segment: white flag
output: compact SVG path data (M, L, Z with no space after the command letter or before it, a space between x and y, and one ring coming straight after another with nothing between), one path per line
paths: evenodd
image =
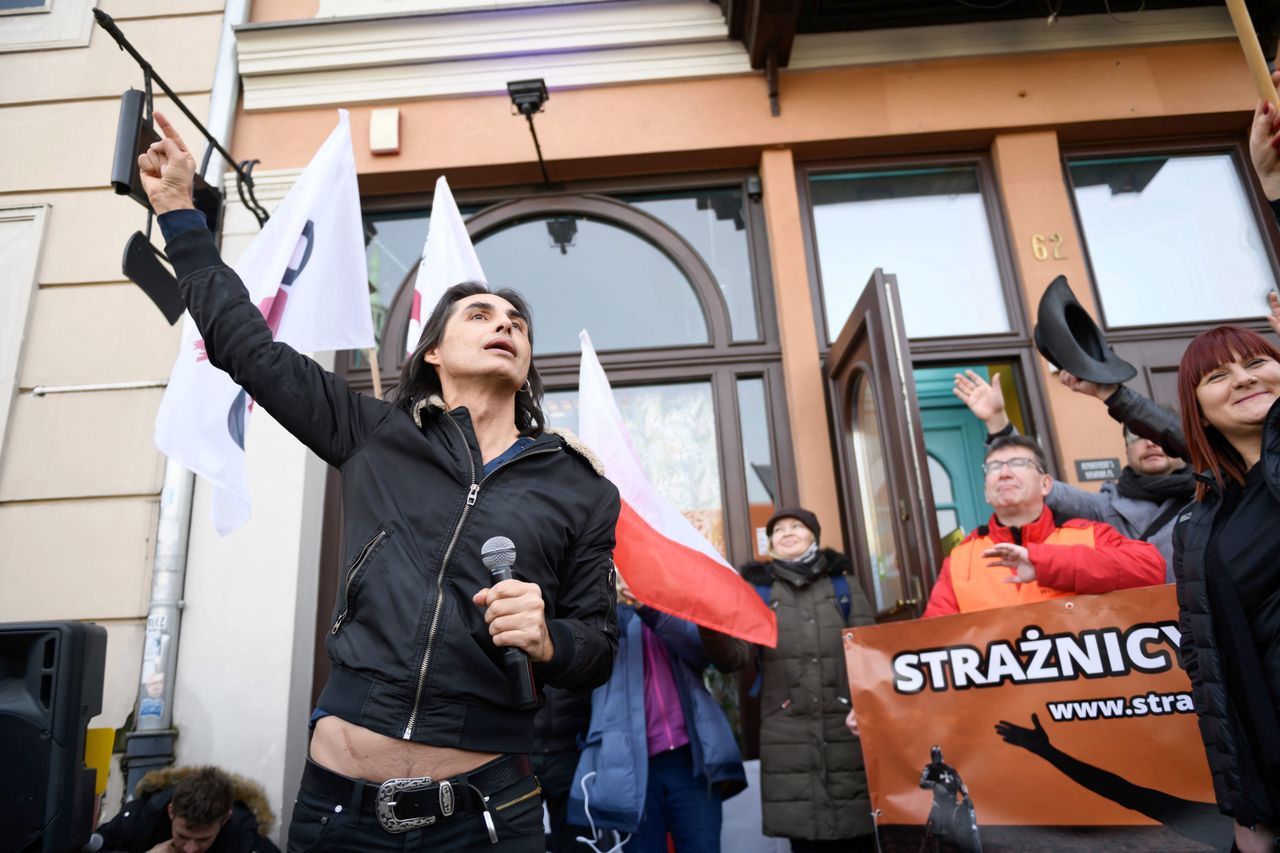
M466 282L487 283L468 233L445 177L441 176L437 179L430 215L428 233L417 273L406 342L406 353L412 353L419 341L423 325L446 290L453 285Z
M266 319L275 339L304 352L368 348L375 345L371 314L360 205L347 111L340 109L338 125L235 266L251 297ZM156 419L155 440L161 452L213 483L212 519L220 536L242 526L250 517L249 491L245 465L244 436L253 401L227 374L209 364L198 332L188 316L179 353Z

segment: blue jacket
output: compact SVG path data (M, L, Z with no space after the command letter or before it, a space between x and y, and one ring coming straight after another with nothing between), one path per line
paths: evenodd
M695 775L720 788L722 797L727 799L747 787L740 750L724 712L705 687L701 674L709 663L696 625L653 609L618 604L619 648L609 682L593 691L591 723L570 794L568 822L587 826L581 779L593 772L597 774L587 782L591 816L597 828L634 832L643 817L648 765L648 750L644 704L644 666L642 628L647 624L662 640L667 649L689 737Z

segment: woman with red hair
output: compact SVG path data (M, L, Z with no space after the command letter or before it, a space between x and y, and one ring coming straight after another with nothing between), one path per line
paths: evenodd
M1220 811L1236 819L1236 846L1244 853L1276 849L1280 841L1280 717L1280 470L1280 351L1261 336L1239 327L1222 326L1199 335L1183 354L1178 375L1178 391L1189 458L1198 474L1196 501L1180 519L1174 535L1174 567L1180 612L1182 663L1192 682L1194 700Z

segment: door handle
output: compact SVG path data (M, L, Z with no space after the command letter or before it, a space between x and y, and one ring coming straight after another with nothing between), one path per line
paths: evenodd
M899 598L893 607L884 613L885 616L894 616L915 608L919 603L919 599L915 598L903 599Z

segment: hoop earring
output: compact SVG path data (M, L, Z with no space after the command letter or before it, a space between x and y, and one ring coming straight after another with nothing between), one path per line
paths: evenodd
M528 379L526 379L520 388L518 393L522 393L531 394L531 385Z

